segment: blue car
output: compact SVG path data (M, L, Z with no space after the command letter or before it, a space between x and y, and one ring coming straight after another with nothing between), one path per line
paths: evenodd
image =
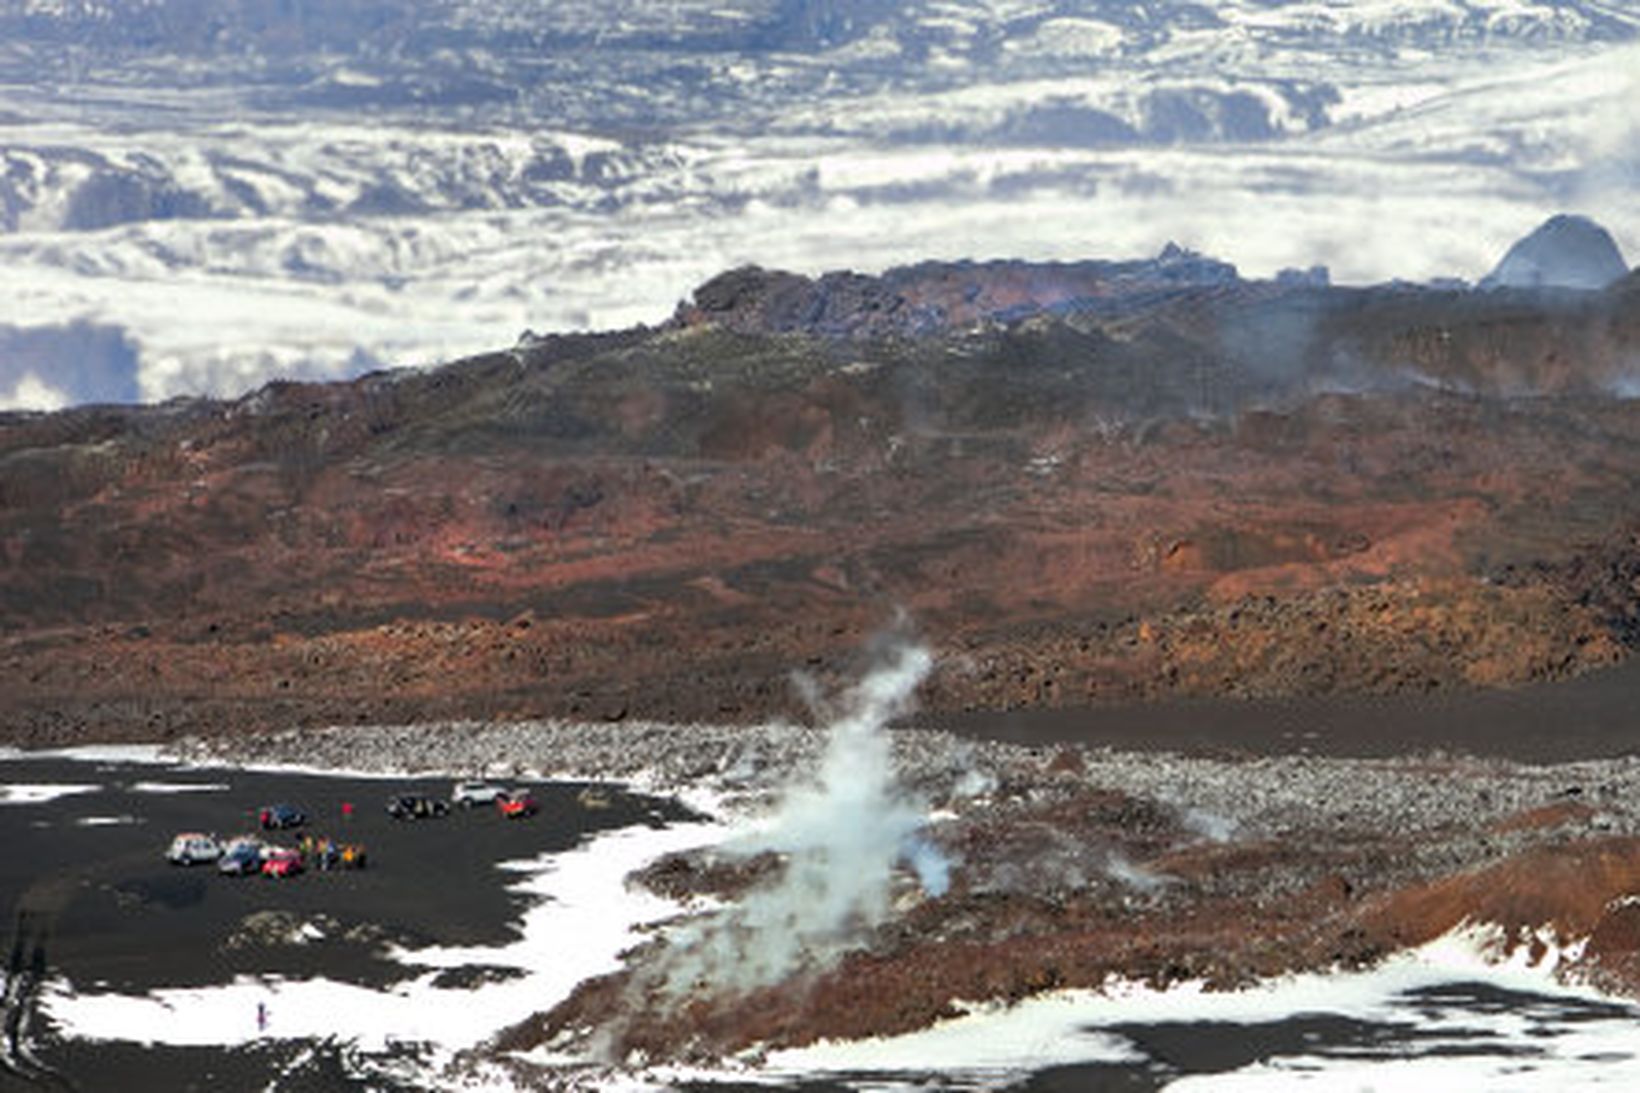
M282 803L263 807L259 812L259 824L265 830L280 830L302 826L307 820L306 814L294 806Z
M231 843L219 859L217 865L221 873L232 875L256 875L261 872L264 845L251 839L237 839Z

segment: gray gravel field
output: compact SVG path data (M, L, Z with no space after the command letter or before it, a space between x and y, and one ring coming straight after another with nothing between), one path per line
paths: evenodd
M932 807L965 812L1001 799L1050 794L1070 780L1165 803L1207 834L1286 838L1307 832L1399 834L1484 828L1530 809L1575 799L1595 811L1585 822L1615 834L1640 833L1640 756L1552 764L1433 754L1382 759L1289 755L1219 758L1151 751L1124 751L1067 744L1039 747L983 740L942 731L906 728L891 734L901 784ZM704 791L733 808L752 810L815 770L827 743L825 730L791 725L736 726L530 722L504 724L475 722L289 731L253 739L232 737L187 741L175 749L181 758L214 762L303 764L342 769L526 775L629 782L646 791L671 794Z

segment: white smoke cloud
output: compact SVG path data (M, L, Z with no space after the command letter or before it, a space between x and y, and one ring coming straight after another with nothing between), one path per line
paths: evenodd
M1238 824L1234 819L1206 809L1195 807L1185 807L1180 814L1181 823L1187 830L1218 843L1229 842L1235 836Z
M54 411L68 406L71 400L67 393L46 383L31 371L21 376L9 391L0 391L0 410Z
M1114 880L1147 895L1153 895L1172 882L1169 878L1138 866L1120 852L1110 851L1105 864L1105 872Z
M886 724L909 709L916 689L933 665L926 647L893 640L880 652L880 663L836 701L828 748L814 782L792 788L765 827L733 848L751 855L774 850L786 858L780 878L707 917L678 927L668 938L660 974L667 993L674 997L695 992L723 996L779 982L794 974L822 968L859 943L891 914L893 882L902 863L911 867L929 895L943 894L949 882L949 863L933 844L918 837L926 811L897 782Z

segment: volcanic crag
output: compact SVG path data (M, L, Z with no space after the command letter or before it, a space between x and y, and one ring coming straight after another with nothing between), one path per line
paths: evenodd
M1599 289L1332 288L1316 275L1247 282L1223 264L1174 248L1147 262L923 264L872 277L737 270L706 283L659 328L541 338L441 368L381 373L330 385L275 383L243 399L0 416L1 718L13 743L240 732L272 726L417 720L444 715L747 720L794 708L789 670L833 671L894 606L910 612L943 657L922 698L934 711L1066 706L1154 696L1261 696L1486 687L1566 677L1623 659L1640 639L1640 401L1640 274Z

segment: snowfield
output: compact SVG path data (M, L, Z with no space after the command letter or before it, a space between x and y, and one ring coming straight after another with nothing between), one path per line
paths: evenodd
M0 805L30 805L51 801L63 797L97 792L102 786L94 784L23 783L19 784L0 784Z

